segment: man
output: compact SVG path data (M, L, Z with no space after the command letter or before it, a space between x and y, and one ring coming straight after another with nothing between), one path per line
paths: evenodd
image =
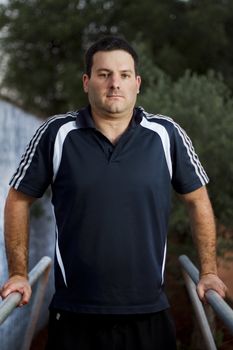
M56 291L50 306L50 316L48 349L121 349L127 350L176 349L173 323L168 311L169 305L163 290L166 252L166 239L172 186L187 206L200 260L201 278L197 288L201 300L208 289L214 289L224 298L226 287L218 277L215 258L215 228L212 210L205 186L209 180L195 153L190 140L178 124L165 116L148 114L141 108L135 108L136 99L142 81L137 71L138 58L131 46L121 38L107 37L92 45L86 53L86 72L83 76L84 91L88 94L89 106L77 112L52 117L42 125L32 139L20 164L10 183L11 187L6 203L5 214L5 236L10 278L2 288L2 298L15 291L22 293L21 305L28 303L31 293L27 278L29 208L35 199L42 196L48 186L52 187L52 200L56 221L55 283Z

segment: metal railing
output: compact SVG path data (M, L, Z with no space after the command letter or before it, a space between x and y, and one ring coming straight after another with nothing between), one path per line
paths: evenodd
M215 343L209 324L203 305L199 298L196 290L196 286L199 280L199 271L186 255L182 255L179 257L179 261L182 267L182 270L186 286L191 300L194 308L195 315L196 315L205 344L207 350L217 350ZM218 293L212 290L208 290L205 294L206 299L208 303L212 308L225 325L231 334L233 335L233 311L229 305L220 297Z
M29 273L29 282L32 288L37 282L36 290L34 296L33 304L31 308L31 312L30 317L27 323L27 327L21 349L24 350L29 350L30 346L34 333L36 325L39 315L43 298L49 275L50 267L51 269L52 259L46 256L41 259ZM17 292L12 293L5 299L0 303L0 325L11 315L15 308L19 305L22 295Z

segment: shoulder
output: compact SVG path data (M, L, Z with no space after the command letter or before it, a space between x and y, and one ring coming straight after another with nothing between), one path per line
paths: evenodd
M165 115L159 114L155 114L146 112L142 107L139 107L141 111L142 118L141 122L141 126L145 127L153 131L155 131L158 129L164 129L171 137L173 133L174 133L174 131L182 130L182 129L179 124L174 121L175 120L170 117Z
M78 112L68 112L64 114L58 114L50 117L41 124L36 133L37 137L41 137L44 135L51 135L56 136L60 128L71 123L72 123L76 124L76 120L78 115Z
M50 117L40 126L44 128L48 127L53 128L59 127L58 128L67 123L75 121L79 113L78 111L76 112L68 112L64 114L58 114Z

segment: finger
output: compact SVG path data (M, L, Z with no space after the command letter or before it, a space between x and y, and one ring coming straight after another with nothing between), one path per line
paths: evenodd
M199 297L203 302L205 299L205 294L208 290L212 290L216 292L223 298L227 297L226 296L227 288L224 283L220 281L221 282L217 281L219 282L214 284L215 285L203 284L202 282L198 284L197 288L197 292L199 296Z
M10 294L15 291L13 288L7 287L3 287L2 290L1 295L4 300L9 294Z
M22 298L20 302L19 306L22 306L28 304L31 296L31 288L29 287L25 287L19 292L22 292Z
M22 300L21 298L21 303L19 304L24 305L25 305L29 303L30 297L30 295L25 293L24 294Z
M197 285L197 293L201 301L204 301L205 299L205 292L203 287L199 285Z
M23 303L24 304L28 303L29 299L31 295L31 288L27 286L19 286L10 284L6 284L2 289L2 293L1 294L3 299L7 298L11 293L17 292L21 294L22 295L22 299L21 300Z
M221 286L217 288L216 287L216 292L223 298L227 297L226 296L227 288L225 286Z
M216 291L221 297L225 298L227 290L227 288L225 284L220 280L219 279L218 283L215 284L212 289Z

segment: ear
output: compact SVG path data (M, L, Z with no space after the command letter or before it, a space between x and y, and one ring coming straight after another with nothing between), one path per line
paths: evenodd
M84 74L82 78L83 84L83 88L84 92L88 93L88 88L89 78L87 74Z
M141 76L137 75L139 76L136 76L137 87L138 89L137 93L141 92L140 91L141 81Z

